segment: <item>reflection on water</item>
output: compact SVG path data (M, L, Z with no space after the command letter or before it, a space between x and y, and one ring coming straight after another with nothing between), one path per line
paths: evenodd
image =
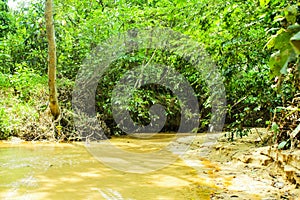
M128 173L112 169L99 162L90 155L82 145L66 144L35 143L9 144L0 142L0 199L107 199L209 199L210 194L214 189L200 181L195 170L185 165L181 160L177 160L174 164L160 170L144 174L140 174ZM148 139L122 138L112 139L113 144L128 150L141 152L144 144L146 151L158 150L173 137L168 137L158 138ZM157 145L153 142L158 141Z

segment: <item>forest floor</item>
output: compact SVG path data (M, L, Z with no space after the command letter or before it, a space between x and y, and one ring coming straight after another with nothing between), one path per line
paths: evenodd
M286 176L272 159L264 155L269 147L259 147L254 143L256 135L252 134L241 139L237 139L233 142L228 142L223 133L213 135L201 134L197 135L187 150L180 158L156 170L155 162L161 163L165 161L164 157L153 158L152 163L153 171L145 173L134 173L117 169L123 163L128 163L130 159L138 163L144 162L136 157L129 158L125 156L119 156L116 151L110 152L109 163L104 164L98 161L94 155L86 149L82 143L73 144L41 142L22 142L17 139L12 141L0 142L0 199L96 199L115 200L113 199L140 200L146 199L169 200L236 199L246 200L261 199L267 200L285 199L296 200L300 198L300 190L293 184L286 180ZM174 139L174 134L157 134L150 138L116 137L109 141L113 146L125 151L144 154L165 148L171 141L184 143L187 137L183 137L178 140Z

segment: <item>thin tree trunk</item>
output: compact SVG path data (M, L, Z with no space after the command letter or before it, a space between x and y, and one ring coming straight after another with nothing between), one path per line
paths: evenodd
M51 112L55 120L59 117L60 113L60 112L57 95L56 84L56 54L55 33L54 27L53 12L53 8L52 4L53 4L52 0L46 0L45 11L46 25L46 29L48 44L48 76L49 96L49 104Z

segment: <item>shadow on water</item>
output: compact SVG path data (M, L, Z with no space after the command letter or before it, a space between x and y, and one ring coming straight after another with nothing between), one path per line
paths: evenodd
M144 174L138 174L119 171L115 170L104 165L92 157L83 145L47 143L31 143L11 144L0 142L0 199L108 199L193 199L209 199L210 194L216 190L213 186L206 183L198 176L196 170L188 166L180 159L168 166L162 169ZM146 151L155 150L153 141L158 142L156 148L160 148L172 139L171 135L162 137L162 140L156 137L152 140L148 139L127 138L114 138L111 140L113 144L127 150L141 152Z

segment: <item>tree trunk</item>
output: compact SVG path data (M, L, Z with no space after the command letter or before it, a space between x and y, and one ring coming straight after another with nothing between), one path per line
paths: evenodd
M46 25L46 29L48 44L48 76L49 96L49 104L51 112L55 120L59 117L60 113L60 112L57 95L56 84L56 54L55 33L54 27L53 12L53 8L52 4L53 4L52 0L46 0L45 11Z

